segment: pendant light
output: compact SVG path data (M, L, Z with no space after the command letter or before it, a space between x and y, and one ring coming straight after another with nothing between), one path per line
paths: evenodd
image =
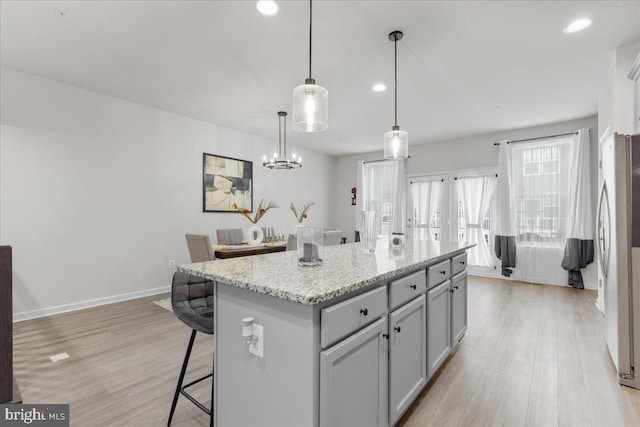
M389 34L389 39L394 42L394 83L395 99L394 103L395 113L395 121L391 131L386 132L384 136L384 159L403 159L408 157L408 133L405 131L401 131L397 123L397 42L403 38L403 33L400 31L394 31Z
M302 165L302 158L292 154L291 159L287 158L286 137L286 119L287 113L282 111L277 113L279 117L279 144L278 153L274 153L274 155L269 161L265 155L263 158L263 166L272 169L282 169L287 170L300 168Z
M305 132L319 132L328 129L328 91L324 88L315 84L315 79L312 78L311 68L312 62L312 0L309 3L309 75L304 84L296 87L293 92L293 128L298 131Z

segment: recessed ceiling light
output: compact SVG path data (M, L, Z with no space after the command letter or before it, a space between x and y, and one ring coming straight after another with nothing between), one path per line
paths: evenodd
M568 26L564 29L564 33L568 34L573 33L575 33L583 30L590 26L592 22L592 20L587 18L582 18L574 21Z
M379 84L375 84L372 89L375 92L382 92L386 90L386 86L384 84L380 83L377 83Z
M278 11L278 7L275 1L269 0L261 0L256 2L256 7L261 14L268 16L273 16L277 15Z

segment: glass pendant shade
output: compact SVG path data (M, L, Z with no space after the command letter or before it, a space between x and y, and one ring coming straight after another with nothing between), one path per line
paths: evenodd
M315 84L304 84L295 88L293 92L293 128L298 131L305 132L319 132L328 129L328 91L324 88Z
M392 130L385 133L384 138L384 159L403 159L408 157L408 132L397 129L399 130Z

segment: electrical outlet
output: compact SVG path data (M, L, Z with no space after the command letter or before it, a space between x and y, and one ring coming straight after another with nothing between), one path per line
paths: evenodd
M172 259L168 261L168 268L170 269L174 269L176 268L176 264L175 260Z
M253 329L254 338L253 341L249 346L249 352L254 355L260 358L264 358L264 348L263 329L263 325L254 324Z

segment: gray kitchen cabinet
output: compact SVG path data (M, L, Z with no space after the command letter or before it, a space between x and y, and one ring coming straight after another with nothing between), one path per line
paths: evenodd
M427 349L428 377L430 378L438 369L450 353L451 349L451 316L450 291L451 281L448 280L427 292Z
M389 417L390 425L394 425L418 395L427 382L426 307L426 299L424 294L394 311L389 316Z
M467 272L463 272L451 278L451 346L455 347L462 338L467 329Z
M328 349L320 353L320 427L364 427L387 426L388 366L387 320L386 316L362 330L352 335Z

